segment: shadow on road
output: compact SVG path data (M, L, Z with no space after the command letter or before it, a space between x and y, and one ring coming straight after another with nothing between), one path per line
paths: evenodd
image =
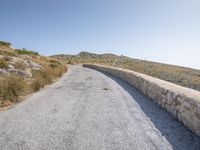
M173 149L178 150L200 150L200 137L193 133L189 130L180 122L154 102L150 99L141 94L137 89L133 87L129 84L111 75L104 73L102 73L116 82L128 92L137 103L145 114L146 114L146 116L150 118L156 128L160 131L163 136L165 136L169 143L172 145Z

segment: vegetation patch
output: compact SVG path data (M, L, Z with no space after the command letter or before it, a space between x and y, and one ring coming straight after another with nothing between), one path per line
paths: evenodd
M8 101L8 100L14 103L19 101L19 97L23 92L24 88L26 84L24 80L24 79L21 78L17 76L12 75L8 75L8 76L1 77L0 80L0 100L3 101Z
M59 77L65 72L66 72L67 69L65 65L59 65L61 66L53 67L47 66L42 70L37 70L33 72L33 79L34 79L32 83L32 87L33 91L37 91L41 88L50 83L54 80Z
M25 55L23 54L30 55L40 55L38 54L40 53L36 52L30 50L22 49L17 49L15 50L17 54Z
M61 61L56 59L43 56L40 56L39 53L32 51L24 49L15 49L10 47L11 44L6 42L0 42L0 55L4 56L0 58L0 68L4 70L8 68L10 63L14 67L13 71L23 71L28 73L32 75L29 77L23 76L19 74L14 75L14 73L0 74L0 107L2 107L7 106L20 101L22 97L31 93L39 90L45 86L52 83L54 81L61 76L62 76L63 73L67 71L67 67L66 64ZM31 64L27 65L27 64L23 62L23 58L26 62L31 61L37 64ZM37 65L42 67L34 67L37 66ZM22 61L17 61L17 60L21 60Z
M0 41L0 46L4 46L9 47L11 46L11 43L3 41Z
M6 60L2 59L0 59L0 68L7 68L8 66L8 64Z
M17 55L13 52L2 50L0 48L0 55L7 56L15 56Z

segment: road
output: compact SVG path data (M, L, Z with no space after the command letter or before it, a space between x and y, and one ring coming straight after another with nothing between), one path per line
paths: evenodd
M30 149L35 150L60 150L64 149L75 150L129 150L158 150L178 149L182 150L191 149L200 149L200 138L188 130L179 122L149 99L140 94L137 90L126 83L112 76L101 73L94 70L77 66L70 66L68 72L63 77L53 84L32 95L22 102L7 110L0 113L0 149L5 150L10 150L15 149L26 150Z

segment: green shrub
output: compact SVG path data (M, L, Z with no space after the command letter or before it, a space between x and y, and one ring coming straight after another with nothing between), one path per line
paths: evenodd
M17 54L21 54L21 55L25 54L30 55L39 55L39 53L37 52L32 51L24 49L20 50L22 49L17 49L15 50Z
M11 46L11 43L3 41L0 41L0 46L4 46L9 47Z
M19 97L22 93L24 89L25 85L25 83L23 79L19 77L12 75L8 75L10 76L5 76L0 78L0 100L7 101L5 100L10 100L12 102L17 102Z

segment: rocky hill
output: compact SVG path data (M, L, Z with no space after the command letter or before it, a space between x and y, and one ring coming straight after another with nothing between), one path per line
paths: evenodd
M11 43L0 41L0 107L9 105L18 101L21 100L21 97L38 90L48 84L52 82L57 78L60 76L67 70L66 65L59 60L43 56L40 56L39 53L32 51L24 49L16 49L11 47Z
M161 79L180 85L200 91L200 70L189 68L178 66L165 64L154 62L136 59L125 56L119 56L112 54L97 54L86 52L80 52L79 54L75 55L56 55L51 57L66 61L68 63L74 64L81 63L94 63L123 68L135 71L142 73Z

